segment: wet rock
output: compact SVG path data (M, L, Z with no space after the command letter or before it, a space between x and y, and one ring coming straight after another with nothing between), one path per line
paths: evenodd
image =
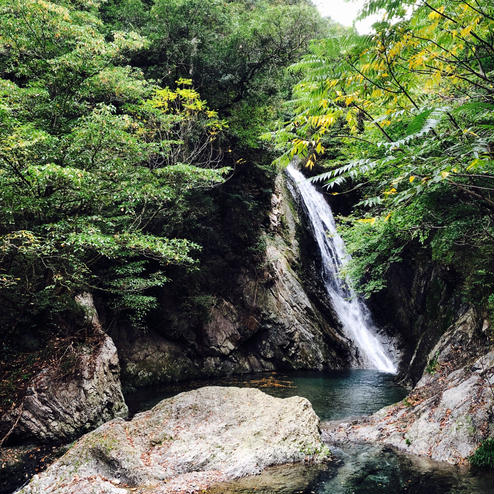
M270 467L263 471L260 475L244 477L236 480L221 483L207 490L208 494L251 494L255 493L284 494L289 494L315 491L309 488L312 484L316 483L318 478L326 473L328 468L333 463L307 465L306 463L301 463L297 464Z
M471 309L459 319L441 338L429 355L426 370L415 388L402 402L382 409L370 417L358 419L350 423L330 423L325 425L324 439L335 442L350 441L376 442L393 446L408 452L455 464L461 464L474 452L483 440L494 435L493 421L494 389L494 351L489 351L488 339L481 329L484 324Z
M173 382L189 379L200 376L197 364L187 357L187 350L182 346L168 340L159 335L141 334L128 335L124 338L120 337L119 341L119 351L122 369L122 381L126 390L130 390L151 385L155 383Z
M221 300L211 309L210 318L204 329L206 343L208 347L214 349L221 354L228 355L239 346L240 342L249 336L242 333L237 329L239 316L233 304L225 300Z
M32 440L36 442L65 442L115 417L127 416L127 408L122 394L119 373L119 363L116 349L110 337L101 333L98 342L93 346L85 346L71 350L77 372L64 376L59 365L44 368L31 382L22 404L2 416L0 422L5 430L13 426L12 437L18 440Z
M268 466L301 461L308 459L318 462L325 460L328 453L321 440L318 426L320 422L307 399L296 397L285 399L274 398L255 389L241 388L206 387L164 400L150 410L136 415L132 421L114 419L81 438L65 455L32 480L19 494L87 494L91 493L124 494L130 491L141 494L155 494L197 492L215 483L258 473Z
M159 383L167 383L199 377L213 377L284 369L340 369L348 366L350 343L338 328L330 308L322 302L326 295L323 289L317 291L314 280L309 281L300 262L302 255L301 235L306 229L302 226L303 219L288 188L286 177L279 175L271 201L270 221L260 243L264 252L264 259L262 265L238 269L235 273L231 295L211 297L207 320L198 328L188 327L177 333L168 327L160 327L156 332L142 333L132 329L116 328L112 334L117 345L122 365L122 379L126 390Z
M460 276L454 270L444 266L439 262L431 259L431 253L416 242L409 245L401 252L402 261L391 265L386 275L386 288L378 293L372 295L369 301L369 306L377 323L387 334L391 335L400 343L401 357L399 378L402 384L413 387L420 379L427 361L427 357L440 338L465 310L461 289Z
M216 359L207 358L203 373L209 374L238 373L266 371L276 369L339 369L347 366L349 342L332 322L332 314L323 314L314 299L320 300L320 296L310 297L300 264L301 250L299 234L302 229L302 220L284 177L279 175L272 198L269 228L263 236L264 254L263 267L255 272L242 270L236 280L238 291L231 296L236 303L223 299L218 299L212 310L210 319L204 329L206 350L225 357Z

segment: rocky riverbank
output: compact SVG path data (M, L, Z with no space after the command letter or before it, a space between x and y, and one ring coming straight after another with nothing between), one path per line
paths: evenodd
M70 375L64 376L59 366L47 366L32 379L21 402L0 417L0 427L4 438L8 436L18 442L53 443L67 442L115 417L127 416L127 408L121 391L119 362L116 348L111 338L101 332L95 344L81 346L72 350L72 367Z
M427 366L421 379L411 393L401 402L384 408L371 416L348 421L331 422L324 424L323 438L330 442L365 442L386 444L411 453L454 464L465 463L483 441L494 434L493 422L494 386L494 351L489 350L488 321L478 317L473 310L469 310L450 327L429 354Z

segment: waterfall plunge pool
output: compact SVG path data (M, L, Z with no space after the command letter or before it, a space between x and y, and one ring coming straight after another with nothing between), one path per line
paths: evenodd
M333 460L328 464L321 466L298 464L269 468L257 476L251 476L221 485L207 491L208 494L493 494L493 477L485 473L475 475L466 468L461 468L409 455L397 453L390 449L371 445L350 445L342 448L332 446Z
M163 399L177 394L183 391L187 391L208 385L250 387L258 388L270 395L282 398L294 396L301 396L308 399L321 420L336 420L354 416L369 415L387 405L399 401L405 397L406 393L404 388L393 383L394 376L390 374L368 369L351 369L342 371L320 372L307 371L283 373L279 372L255 374L208 380L201 380L158 387L145 388L127 395L126 399L131 415L150 408Z
M444 494L493 494L493 477L486 473L474 473L465 467L460 468L422 458L395 452L390 448L372 445L349 445L341 446L329 445L333 455L332 461L324 465L295 464L269 468L260 475L244 478L207 491L211 494ZM403 399L406 394L405 389L395 384L392 375L370 369L353 369L333 372L311 372L267 373L208 380L201 380L140 390L127 395L126 400L132 414L148 409L163 399L185 391L208 385L256 387L271 395L284 398L296 395L306 397L322 420L336 420L349 417L370 414L385 406Z

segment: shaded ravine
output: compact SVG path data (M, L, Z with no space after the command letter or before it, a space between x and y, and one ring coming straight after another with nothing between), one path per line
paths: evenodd
M376 334L377 332L368 309L344 278L340 277L340 269L347 262L349 258L343 241L337 232L336 225L331 209L324 197L306 178L300 171L291 164L287 167L287 173L296 188L294 195L300 197L309 220L313 235L318 245L321 257L321 274L327 294L338 317L345 335L350 338L358 350L358 354L354 356L353 367L371 368L390 373L397 373L397 368L395 362Z

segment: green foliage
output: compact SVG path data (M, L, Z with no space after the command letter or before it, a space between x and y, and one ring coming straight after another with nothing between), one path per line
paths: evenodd
M270 129L279 112L279 100L288 94L293 77L284 68L305 51L311 37L320 32L324 24L308 1L255 0L248 2L169 0L16 0L0 3L0 277L1 324L8 329L4 346L23 339L38 342L60 331L65 334L78 330L74 295L89 289L109 319L124 318L136 327L145 327L152 318L167 288L177 294L177 307L192 308L192 325L205 318L211 292L229 289L211 278L251 259L269 199L272 177L259 163L270 161L257 135ZM257 155L248 155L255 147Z
M439 353L438 351L428 362L425 370L427 373L431 375L435 374L438 369L439 365L438 361Z
M479 468L490 470L494 470L494 439L490 438L484 441L477 449L473 455L469 459L471 464Z
M216 107L225 107L241 101L250 93L254 95L272 90L276 78L287 65L295 61L304 51L309 41L321 32L323 24L314 7L304 1L284 2L265 0L223 2L219 0L204 2L197 0L156 0L150 10L150 20L145 31L152 43L147 53L148 72L166 83L181 77L191 77L198 88Z
M305 0L262 0L244 1L156 0L148 3L138 0L113 0L101 6L103 18L107 23L106 29L127 31L138 28L139 33L145 36L148 43L132 56L133 63L141 68L147 76L168 87L181 78L191 79L193 84L212 106L221 110L222 115L230 118L232 142L239 140L244 148L260 147L258 134L272 129L274 120L278 117L281 99L289 94L291 76L285 75L285 68L305 52L312 38L320 37L325 28L325 23L319 16L315 7Z
M366 12L374 11L378 5L387 5L388 17L376 26L376 34L362 37L351 30L334 33L332 37L314 44L309 55L292 67L302 75L302 81L295 86L289 122L282 125L276 134L278 146L284 153L279 161L285 163L297 154L310 169L317 163L325 172L313 179L322 183L334 194L356 192L360 198L351 221L342 228L353 258L347 269L360 291L368 295L385 287L390 266L402 260L404 249L412 245L429 253L434 261L459 273L465 299L485 307L494 289L494 275L492 263L494 230L493 117L494 102L491 88L494 83L492 31L494 21L492 6L480 1L478 9L468 4L438 1L417 5L409 18L395 2L369 1Z
M195 267L198 261L191 256L199 251L199 246L191 240L174 238L173 223L166 225L170 216L181 216L190 208L189 197L194 190L205 190L222 182L229 171L229 167L215 168L222 149L216 144L226 126L185 79L176 90L161 89L145 79L141 70L125 64L131 54L146 47L149 41L131 30L106 32L97 10L98 2L48 2L37 0L18 0L2 5L0 50L4 53L0 66L0 294L3 306L2 323L14 334L27 325L60 325L59 314L73 310L73 296L83 290L95 291L110 299L110 307L140 323L157 304L153 290L167 282L166 271L172 266ZM162 104L167 97L174 105Z
M389 220L369 218L370 222L363 220L348 223L341 229L341 233L353 257L351 262L345 266L345 272L354 283L356 289L366 297L387 287L385 275L392 264L401 261L404 247L399 238L393 225Z

